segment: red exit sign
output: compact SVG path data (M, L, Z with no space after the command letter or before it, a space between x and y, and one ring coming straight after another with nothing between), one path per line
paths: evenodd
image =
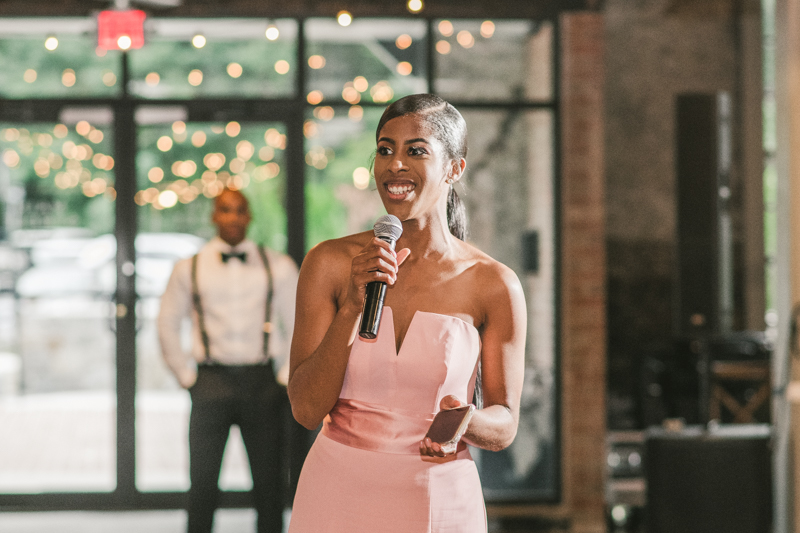
M144 35L143 26L146 16L144 11L138 10L126 10L122 11L106 10L99 13L97 18L98 36L98 46L108 50L124 50L141 48L144 43Z

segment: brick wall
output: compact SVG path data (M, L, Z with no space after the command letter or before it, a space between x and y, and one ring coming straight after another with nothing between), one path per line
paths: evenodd
M561 107L562 141L561 203L562 211L562 426L563 443L562 452L563 494L571 524L570 532L604 532L604 469L606 361L606 323L604 129L604 25L602 15L591 13L564 14L561 20L562 38Z

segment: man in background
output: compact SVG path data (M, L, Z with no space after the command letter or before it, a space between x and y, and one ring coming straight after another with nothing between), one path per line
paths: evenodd
M225 189L215 200L212 219L218 234L194 256L176 263L161 302L158 327L163 356L182 387L189 390L192 402L189 433L190 477L188 516L188 533L211 533L219 496L218 482L223 454L231 426L238 425L247 451L253 483L254 505L258 513L257 533L281 533L284 502L283 436L289 349L293 327L298 269L292 259L285 255L259 246L245 237L252 217L247 198L237 190ZM191 318L191 349L187 352L181 344L181 325L187 317Z

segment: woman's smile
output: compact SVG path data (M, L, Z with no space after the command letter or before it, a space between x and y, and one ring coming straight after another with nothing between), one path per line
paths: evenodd
M409 194L416 189L416 185L412 182L407 181L399 182L395 182L384 183L384 187L388 193L388 198L392 200L405 200Z

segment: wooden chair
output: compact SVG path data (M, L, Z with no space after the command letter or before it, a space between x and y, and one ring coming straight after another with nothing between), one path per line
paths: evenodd
M712 361L710 367L710 380L711 384L709 412L710 419L722 420L723 407L732 415L734 423L756 423L757 412L764 406L768 408L771 395L771 386L769 361L760 360L754 361ZM748 385L755 388L755 392L748 398L739 398L729 389L735 385ZM764 423L769 420L759 420Z

